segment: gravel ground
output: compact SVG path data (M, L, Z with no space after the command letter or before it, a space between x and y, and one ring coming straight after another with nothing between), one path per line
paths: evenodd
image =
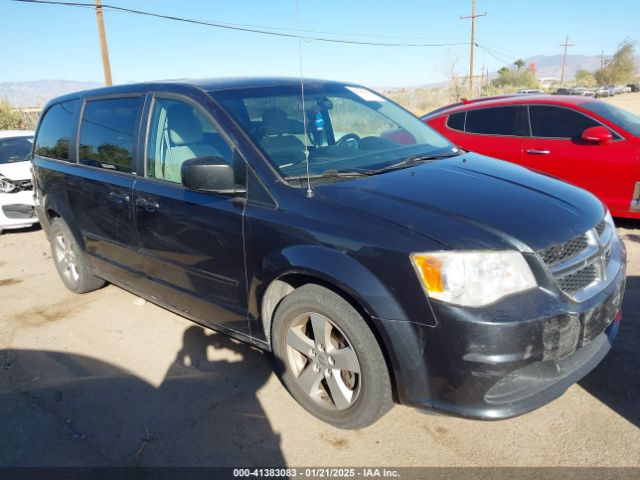
M600 366L556 401L529 414L511 420L486 422L425 414L399 405L372 427L359 431L339 431L312 418L291 399L273 374L269 355L202 328L112 285L86 295L73 295L62 286L54 269L45 235L39 230L5 233L0 240L0 466L137 465L145 466L192 465L386 466L640 466L640 351L640 222L621 223L620 232L629 249L629 280L624 305L625 315L616 345Z

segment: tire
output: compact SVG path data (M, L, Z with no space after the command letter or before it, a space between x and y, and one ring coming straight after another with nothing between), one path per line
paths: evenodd
M272 345L280 378L289 392L302 407L321 420L342 429L359 429L373 424L393 406L391 383L385 359L376 339L366 322L350 303L329 289L313 284L307 284L297 289L283 299L275 313L272 328Z
M59 275L62 281L68 289L75 293L86 293L97 289L103 286L106 282L93 274L84 257L82 251L66 223L61 218L54 218L51 224L49 235L49 239L51 247L53 260Z

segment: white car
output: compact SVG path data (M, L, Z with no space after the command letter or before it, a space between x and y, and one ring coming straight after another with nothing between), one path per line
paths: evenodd
M33 190L30 161L34 135L34 131L16 130L0 130L0 234L4 230L28 227L38 222L34 206Z
M519 89L516 93L516 94L525 95L534 95L543 94L544 92L540 89Z

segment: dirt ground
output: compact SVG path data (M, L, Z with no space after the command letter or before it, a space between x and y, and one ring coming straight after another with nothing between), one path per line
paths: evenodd
M339 431L313 418L294 402L273 374L270 356L203 328L112 285L83 296L68 292L57 277L44 233L36 229L0 235L0 466L171 466L198 465L265 466L269 465L314 466L640 466L640 261L640 221L620 221L619 232L627 245L629 258L627 290L623 306L624 316L615 347L595 370L556 401L527 415L504 421L484 422L427 414L399 405L372 427L359 431ZM640 94L633 96L640 111Z
M149 466L180 465L208 465L371 466L640 466L640 307L640 222L625 222L620 230L629 250L629 282L624 304L625 315L616 345L598 368L556 401L523 417L497 422L483 422L426 414L399 405L372 427L359 431L339 431L314 419L291 399L273 374L269 355L206 330L112 285L84 296L68 292L57 277L43 231L4 233L0 240L0 466L136 465Z

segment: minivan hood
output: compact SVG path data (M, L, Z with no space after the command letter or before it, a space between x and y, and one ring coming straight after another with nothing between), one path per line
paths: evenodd
M31 170L30 172L31 162L29 161L22 161L18 162L0 164L0 175L2 175L10 180L17 181L31 179Z
M603 217L605 208L599 200L586 191L555 179L513 164L472 153L467 153L450 159L432 161L412 167L363 178L338 182L317 189L326 199L397 224L428 237L450 248L469 249L517 248L524 251L537 250L566 241L594 227Z

